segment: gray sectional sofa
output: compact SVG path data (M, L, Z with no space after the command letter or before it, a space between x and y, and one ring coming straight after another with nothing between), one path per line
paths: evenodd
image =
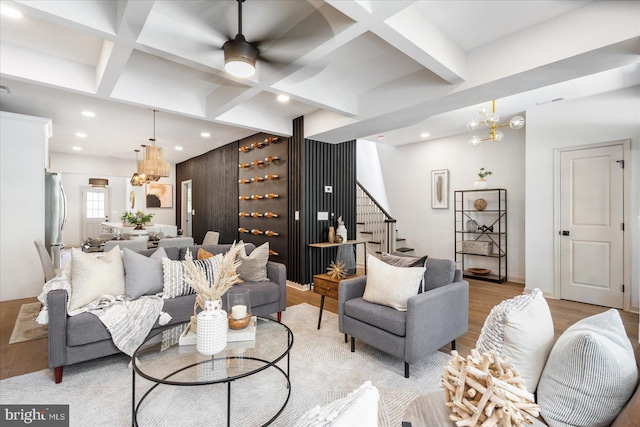
M67 292L63 290L54 290L48 293L49 330L48 341L49 367L54 368L55 382L59 384L62 380L63 367L74 364L110 355L120 352L111 339L111 335L101 321L92 313L84 313L74 316L67 316ZM270 281L248 282L234 285L234 289L249 289L251 297L251 310L253 315L264 316L275 313L280 322L281 312L286 309L286 268L284 264L270 261L267 264L267 276ZM172 319L167 325L162 326L156 321L150 335L163 328L167 328L178 323L188 321L194 313L195 295L192 294L164 300L163 311L171 315ZM199 247L213 254L226 253L232 245L226 244L204 246L200 245L180 248L171 247L163 249L171 260L183 260L187 250L191 250L195 259ZM245 244L247 255L256 248L251 244ZM156 250L140 251L139 253L149 256Z

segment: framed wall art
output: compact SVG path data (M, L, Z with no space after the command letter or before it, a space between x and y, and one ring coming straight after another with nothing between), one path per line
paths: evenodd
M172 184L151 183L147 185L146 198L146 208L173 208L173 193Z
M431 207L434 209L448 209L449 177L449 171L445 169L441 170L433 170L431 176Z

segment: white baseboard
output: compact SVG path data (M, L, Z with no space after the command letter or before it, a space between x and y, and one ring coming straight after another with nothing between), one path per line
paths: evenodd
M305 284L305 285L294 282L293 281L287 280L286 284L288 285L286 286L302 291L307 291L311 290L311 285L309 284Z

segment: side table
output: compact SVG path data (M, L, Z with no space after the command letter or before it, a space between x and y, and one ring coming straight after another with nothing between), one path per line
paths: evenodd
M313 292L321 295L321 300L319 314L318 325L317 329L320 329L325 297L326 296L338 300L338 290L340 279L335 279L331 278L328 274L319 274L313 276Z

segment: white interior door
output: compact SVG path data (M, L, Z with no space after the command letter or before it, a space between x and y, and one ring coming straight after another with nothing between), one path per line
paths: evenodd
M622 145L609 146L561 152L561 167L561 212L561 249L560 278L561 298L570 300L623 309L624 295L622 288L624 281L624 235L623 231L624 211L624 183L622 163L623 153Z
M192 217L193 213L192 200L192 180L182 181L181 204L182 208L181 219L181 227L183 231L184 236L193 236L192 227Z
M109 192L107 188L84 187L82 191L83 206L82 237L83 242L90 237L97 238L102 231L102 222L108 221L109 203Z

